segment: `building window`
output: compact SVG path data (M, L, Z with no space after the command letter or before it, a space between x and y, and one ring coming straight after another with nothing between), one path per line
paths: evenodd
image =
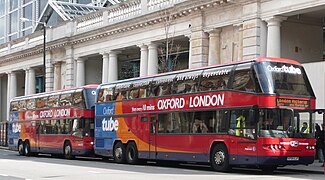
M24 7L23 8L23 17L28 19L32 19L32 4L29 4ZM28 28L26 27L32 26L32 22L31 21L27 21L23 23L23 28Z
M11 11L18 8L18 0L11 0L9 1L10 5L9 3L10 11Z
M23 3L26 4L30 2L32 2L32 0L24 0Z
M15 11L9 14L10 29L9 32L12 33L17 32L18 30L18 11Z
M4 17L1 17L0 20L0 38L3 38L4 36L4 30L6 26L5 27L5 23L4 19L5 21Z
M5 13L5 0L0 0L0 16L4 15Z

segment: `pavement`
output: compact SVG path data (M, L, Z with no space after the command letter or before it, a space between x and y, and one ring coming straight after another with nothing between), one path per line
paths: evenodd
M324 167L321 167L322 165L323 164L318 162L320 161L316 160L315 159L314 163L307 166L305 165L291 165L283 167L279 167L278 170L284 170L301 171L311 171L317 173L323 173L325 176L325 171ZM8 151L8 147L0 146L0 149L7 149Z
M312 171L317 173L321 173L325 174L324 171L324 167L321 167L323 163L319 163L319 161L317 160L315 160L314 163L307 166L305 165L290 165L283 167L279 167L278 170L285 169L285 170L300 171Z

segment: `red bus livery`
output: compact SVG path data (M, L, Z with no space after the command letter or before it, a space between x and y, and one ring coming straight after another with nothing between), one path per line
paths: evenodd
M112 157L119 163L126 162L134 164L141 160L167 160L208 163L217 171L228 171L232 166L245 165L249 166L253 165L271 171L280 166L313 163L315 151L315 140L312 135L313 113L315 109L315 96L302 65L292 60L272 58L258 58L253 60L241 61L229 64L174 72L156 75L151 77L137 78L102 84L98 87L96 95L95 122L95 141L94 150L97 155ZM304 123L308 123L308 127L302 127Z
M17 97L11 100L10 105L10 117L8 123L9 127L8 138L8 145L11 150L18 150L20 155L28 155L40 153L63 154L66 158L70 159L77 155L93 155L94 129L94 108L95 96L97 85L88 85L79 88L36 94L28 96Z

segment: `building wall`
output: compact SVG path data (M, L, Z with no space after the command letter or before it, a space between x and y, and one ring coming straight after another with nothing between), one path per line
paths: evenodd
M310 24L308 23L294 22L287 21L283 23L281 31L281 56L287 58L297 60L303 63L311 62L315 62L322 61L323 57L322 52L323 54L323 26L321 22L317 24Z
M85 74L86 74L85 80L86 84L100 84L101 82L102 76L101 78L102 72L102 60L100 60L100 58L96 57L98 58L91 57L93 58L88 58L86 62L85 61L86 70Z
M323 61L321 62L304 63L303 65L307 73L309 79L311 83L313 89L316 96L316 108L319 109L325 109L325 78L324 80L325 74L325 62ZM316 119L319 124L321 124L323 120L323 115L321 114L317 114L316 112Z

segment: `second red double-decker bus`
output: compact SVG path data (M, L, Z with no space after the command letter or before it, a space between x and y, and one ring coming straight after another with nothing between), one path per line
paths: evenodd
M97 85L88 85L86 86L64 90L36 94L32 95L13 98L10 103L10 117L8 123L8 143L9 149L18 150L19 154L27 156L33 154L41 153L58 154L62 154L65 158L70 159L77 155L93 155L94 129L94 114L95 96Z
M139 159L154 160L166 160L209 163L216 171L227 171L233 166L245 165L249 166L254 165L270 172L279 166L303 164L307 165L313 163L315 152L315 140L312 135L313 117L313 112L315 108L315 96L302 65L293 60L274 58L257 58L257 59L216 66L167 73L150 77L119 81L100 85L97 92L97 100L95 114L95 153L102 156L114 157L115 161L120 163L125 161L131 164L137 163Z

